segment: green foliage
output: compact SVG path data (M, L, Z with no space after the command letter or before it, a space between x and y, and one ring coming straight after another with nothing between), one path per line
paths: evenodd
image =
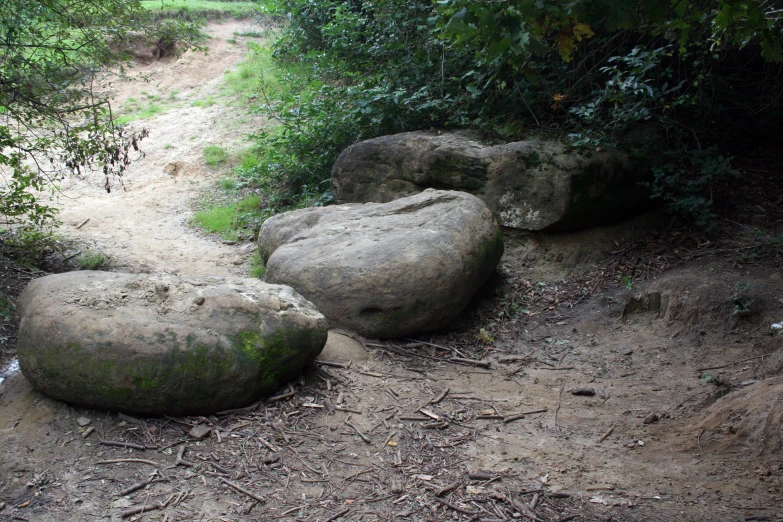
M62 255L66 248L62 238L54 232L50 222L48 228L29 223L4 232L0 236L0 244L3 255L14 259L21 264L31 266L38 266L48 254L55 252Z
M244 237L253 236L260 226L262 219L260 208L260 198L255 195L250 195L235 203L226 205L214 205L196 213L192 223L208 233L217 234L224 239L231 240L236 240Z
M265 272L266 268L261 257L260 253L254 253L251 259L249 275L254 278L263 279Z
M124 125L132 121L140 119L148 119L165 112L167 107L156 102L161 100L160 96L154 95L147 95L144 100L140 101L135 98L128 98L122 108L121 115L117 116L113 121L115 125Z
M243 59L237 66L235 70L226 73L225 77L224 88L228 95L235 96L246 103L258 96L259 90L263 88L266 94L273 95L279 91L277 69L273 61L271 52L268 46L253 42L249 42L248 51Z
M218 182L218 186L221 190L226 191L233 191L237 190L237 180L233 177L227 177L221 178Z
M216 101L213 96L209 95L206 99L200 100L196 100L191 103L191 106L204 108L209 107L215 104L217 102Z
M13 301L2 292L0 292L0 317L7 321L11 319L15 313L16 307Z
M646 184L651 190L652 197L662 199L669 210L692 217L697 225L709 229L715 225L717 217L711 210L712 201L709 189L711 185L730 175L736 176L740 173L731 167L732 157L725 157L719 153L716 146L705 150L667 152L668 162L661 167L653 168L654 180Z
M577 146L617 145L631 150L657 168L650 187L672 210L689 214L708 226L710 185L732 171L728 160L713 149L728 129L774 124L781 93L781 16L770 5L732 0L607 0L599 3L586 0L508 0L497 2L398 0L339 2L332 0L280 0L278 13L289 20L274 50L279 69L275 81L258 82L250 99L281 124L279 128L256 136L263 157L257 166L239 171L244 180L271 192L282 206L328 203L330 169L339 152L357 141L395 132L432 128L474 128L505 139L517 139L536 129L557 129L558 135ZM636 142L627 137L642 128L648 129L647 138ZM662 158L660 152L667 149L683 153ZM683 187L677 180L693 180Z
M138 33L168 48L176 38L178 52L192 45L195 28L183 23L164 24L151 20L136 0L67 1L63 0L0 0L0 43L0 178L0 215L8 223L28 222L39 225L53 222L56 210L38 200L34 193L48 190L55 191L57 183L66 172L82 173L96 167L103 170L106 190L111 190L112 179L121 177L145 133L129 134L113 121L107 99L96 94L96 82L103 70L121 63L124 56L121 43Z
M731 301L734 306L732 313L736 316L747 316L753 314L752 306L755 300L749 297L747 294L751 287L750 283L746 283L742 285L738 282L734 284L731 296Z
M266 11L266 3L247 1L220 1L198 0L141 0L141 4L143 8L159 16L177 17L188 20L193 20L199 18L220 18L228 16L236 18L248 18Z
M98 253L92 252L88 252L76 258L76 261L79 266L81 270L97 270L104 266L106 262L106 260L104 256Z
M203 155L205 163L209 166L214 168L227 162L229 158L228 152L220 146L210 145L203 148Z

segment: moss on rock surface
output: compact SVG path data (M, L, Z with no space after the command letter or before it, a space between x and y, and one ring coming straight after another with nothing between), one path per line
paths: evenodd
M42 278L31 283L19 299L21 320L18 348L21 371L34 386L51 397L86 406L148 414L205 414L241 406L273 391L299 372L319 354L326 341L326 319L309 303L290 288L248 280L232 285L216 282L194 285L175 278L96 272L75 272ZM161 297L151 298L150 288L164 284L169 290ZM89 305L98 296L110 305L99 310Z

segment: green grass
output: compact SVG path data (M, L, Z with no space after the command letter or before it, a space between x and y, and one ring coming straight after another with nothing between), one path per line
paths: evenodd
M236 213L236 205L229 205L227 206L216 206L196 213L194 220L194 224L203 230L209 233L219 234L227 238L236 239L228 236L233 230L234 220Z
M262 86L268 95L280 92L279 70L273 59L271 49L262 42L261 44L250 42L244 57L237 65L236 70L227 72L225 76L224 91L231 96L236 96L245 102L249 99L258 95L259 90Z
M190 106L204 108L209 107L215 104L217 102L216 101L213 96L209 95L206 99L193 101Z
M77 258L76 260L81 270L96 270L104 266L106 262L106 258L101 254L89 252Z
M221 178L218 182L218 186L221 190L229 192L237 190L238 186L238 183L236 179L232 177Z
M0 292L0 316L5 320L9 320L14 314L16 308L12 300Z
M238 31L234 32L235 37L236 36L250 38L265 38L267 35L267 31L263 29L259 30L252 30Z
M142 92L144 99L140 100L136 98L128 98L120 111L118 111L119 116L114 119L115 123L122 125L138 119L148 119L165 112L170 107L159 103L162 99L160 95L152 95Z
M242 1L234 2L198 0L142 0L141 5L149 11L161 13L165 15L176 15L203 16L208 17L231 16L238 18L245 18L267 11L265 4L258 2Z
M203 156L205 163L209 166L214 168L228 162L229 158L229 154L224 148L213 145L209 145L203 149Z
M244 231L248 228L254 228L256 223L260 216L260 196L251 195L235 203L227 205L216 205L196 213L192 221L194 225L211 234L217 234L224 239L231 240L236 240L246 235Z
M265 273L265 266L262 261L261 257L259 253L255 253L251 258L249 274L252 277L262 279Z

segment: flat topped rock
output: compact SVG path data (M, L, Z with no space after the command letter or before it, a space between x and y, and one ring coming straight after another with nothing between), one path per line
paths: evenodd
M84 406L149 414L205 414L243 406L274 390L296 375L320 353L327 339L327 321L313 305L289 287L264 283L254 279L187 281L177 277L82 271L42 277L31 282L19 298L20 327L17 346L21 372L35 387L48 396Z
M503 253L503 242L498 224L485 204L479 198L463 192L430 190L383 204L353 204L297 210L273 217L264 223L259 236L259 249L266 264L265 281L289 285L315 304L328 319L331 327L341 327L369 337L384 338L398 337L444 327L461 312L478 289L494 271Z
M379 137L359 142L343 151L333 166L331 182L332 191L338 203L388 202L433 187L467 191L480 197L505 227L527 230L576 230L622 220L650 207L650 192L639 183L650 179L650 168L614 147L595 150L578 149L561 143L536 139L503 144L490 144L466 133L418 131Z

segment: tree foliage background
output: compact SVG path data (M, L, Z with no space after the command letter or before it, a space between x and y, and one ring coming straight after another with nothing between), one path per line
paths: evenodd
M121 43L132 34L142 35L171 50L174 40L182 42L180 49L194 44L198 31L193 25L174 20L153 20L136 0L0 0L0 163L0 215L6 223L25 222L41 225L53 220L55 211L37 198L36 191L56 190L57 182L68 172L80 173L94 166L102 167L105 177L105 189L110 190L112 177L122 175L144 134L128 134L112 122L110 105L97 84L100 73L122 64L125 57Z
M714 220L708 188L717 180L732 173L730 144L741 135L759 135L780 120L783 77L783 6L779 1L697 0L509 0L489 2L462 0L281 0L277 8L285 29L274 54L285 71L281 83L289 86L278 96L263 96L261 107L283 123L281 131L257 136L266 161L243 174L254 182L280 187L279 200L286 205L329 201L328 181L332 163L341 150L359 140L395 132L431 128L473 128L500 139L516 139L536 132L580 146L618 145L626 147L643 157L657 157L651 194L707 226ZM647 140L628 140L623 138L641 128L647 130ZM668 150L663 159L654 151Z

